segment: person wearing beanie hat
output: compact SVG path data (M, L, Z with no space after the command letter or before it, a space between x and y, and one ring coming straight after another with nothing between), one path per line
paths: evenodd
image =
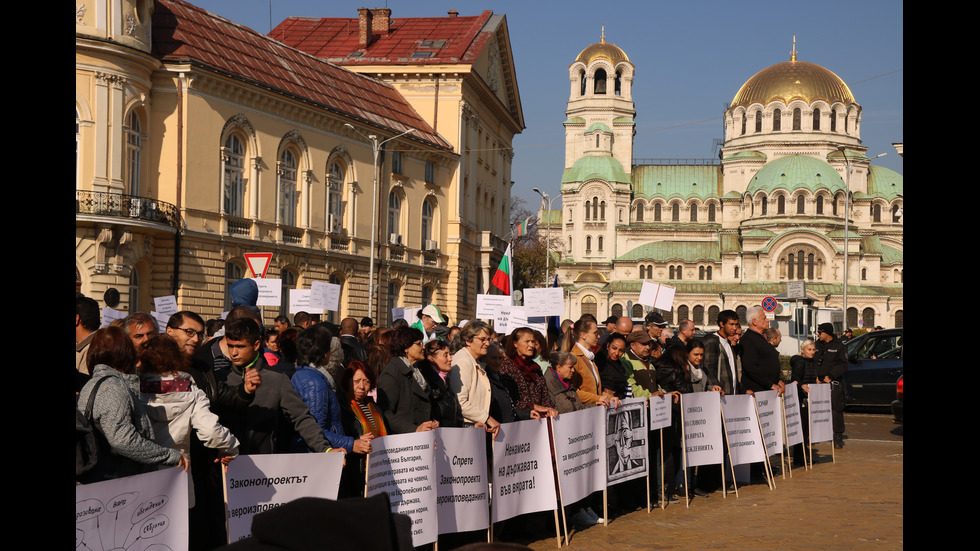
M818 326L817 333L816 352L813 359L814 370L816 374L816 382L831 384L831 396L832 418L835 448L839 449L844 446L844 393L842 379L848 368L848 360L846 347L836 336L833 325L825 322Z
M232 309L238 306L246 306L258 313L259 309L256 305L259 292L257 283L253 280L248 278L243 278L232 284L229 290L229 294L232 301Z

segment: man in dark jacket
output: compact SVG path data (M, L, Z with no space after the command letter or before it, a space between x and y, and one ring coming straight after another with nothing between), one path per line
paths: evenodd
M777 390L781 396L784 389L784 384L780 379L781 370L778 351L768 341L763 333L769 326L769 321L764 310L759 305L748 309L746 317L749 323L749 329L745 331L741 341L742 349L742 375L741 382L747 393L753 393L758 391Z
M832 418L835 448L839 449L844 446L843 438L845 429L843 412L844 408L844 394L842 382L842 378L848 369L848 360L846 347L835 335L833 325L829 323L823 323L818 326L817 335L816 352L813 360L817 381L831 384L831 394Z
M262 454L273 453L280 420L284 417L290 421L297 432L314 452L328 451L329 446L323 435L322 431L288 378L267 368L264 358L260 353L261 348L260 329L253 319L244 318L225 325L225 341L232 367L216 369L215 375L219 383L223 382L232 387L243 385L248 392L247 374L254 370L262 374L261 384L253 388L254 397L249 406L242 411L222 413L219 420L234 433L241 443L240 452L244 454Z
M340 325L340 334L339 338L344 354L343 367L347 367L351 361L356 360L363 362L367 362L367 351L363 344L358 341L358 323L356 319L352 318L345 318Z
M719 330L713 334L707 334L703 340L704 348L704 354L701 366L707 377L709 386L719 385L726 395L736 394L742 390L738 384L736 361L736 357L729 340L739 326L738 318L736 312L732 310L725 310L719 313L718 320Z

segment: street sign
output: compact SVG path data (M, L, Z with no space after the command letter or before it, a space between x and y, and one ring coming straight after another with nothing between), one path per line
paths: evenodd
M786 298L793 299L807 299L805 288L805 281L799 280L801 281L794 281L786 282Z
M264 278L271 263L272 253L244 253L243 255L249 268L252 272L254 277L259 278Z
M767 312L773 312L777 309L778 304L775 298L771 296L765 298L762 302L762 308Z

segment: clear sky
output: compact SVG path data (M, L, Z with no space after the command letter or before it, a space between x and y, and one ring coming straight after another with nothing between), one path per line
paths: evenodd
M468 17L487 10L506 15L514 56L526 130L514 138L513 195L524 198L533 211L541 201L531 190L537 187L553 196L558 195L564 162L564 112L569 91L568 67L582 49L600 40L601 26L605 27L606 40L622 48L637 68L632 90L636 112L635 158L718 158L713 139L723 137L722 116L726 105L746 80L766 67L788 60L794 33L797 38L798 59L822 65L843 78L862 107L862 140L870 156L888 153L872 163L903 173L903 163L891 143L903 141L903 1L887 0L802 2L724 1L677 1L487 0L481 1L387 0L393 18L445 16L451 8ZM360 1L338 0L329 1L275 0L268 0L190 0L194 4L266 34L285 17L357 17L357 7L382 7Z

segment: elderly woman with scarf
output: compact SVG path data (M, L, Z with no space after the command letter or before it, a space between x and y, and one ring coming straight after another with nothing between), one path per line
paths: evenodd
M527 327L523 327L515 330L507 341L505 349L505 356L499 367L499 376L510 396L515 408L523 411L539 410L543 407L553 410L554 404L548 389L540 366L534 359L539 354L538 341L533 330Z

